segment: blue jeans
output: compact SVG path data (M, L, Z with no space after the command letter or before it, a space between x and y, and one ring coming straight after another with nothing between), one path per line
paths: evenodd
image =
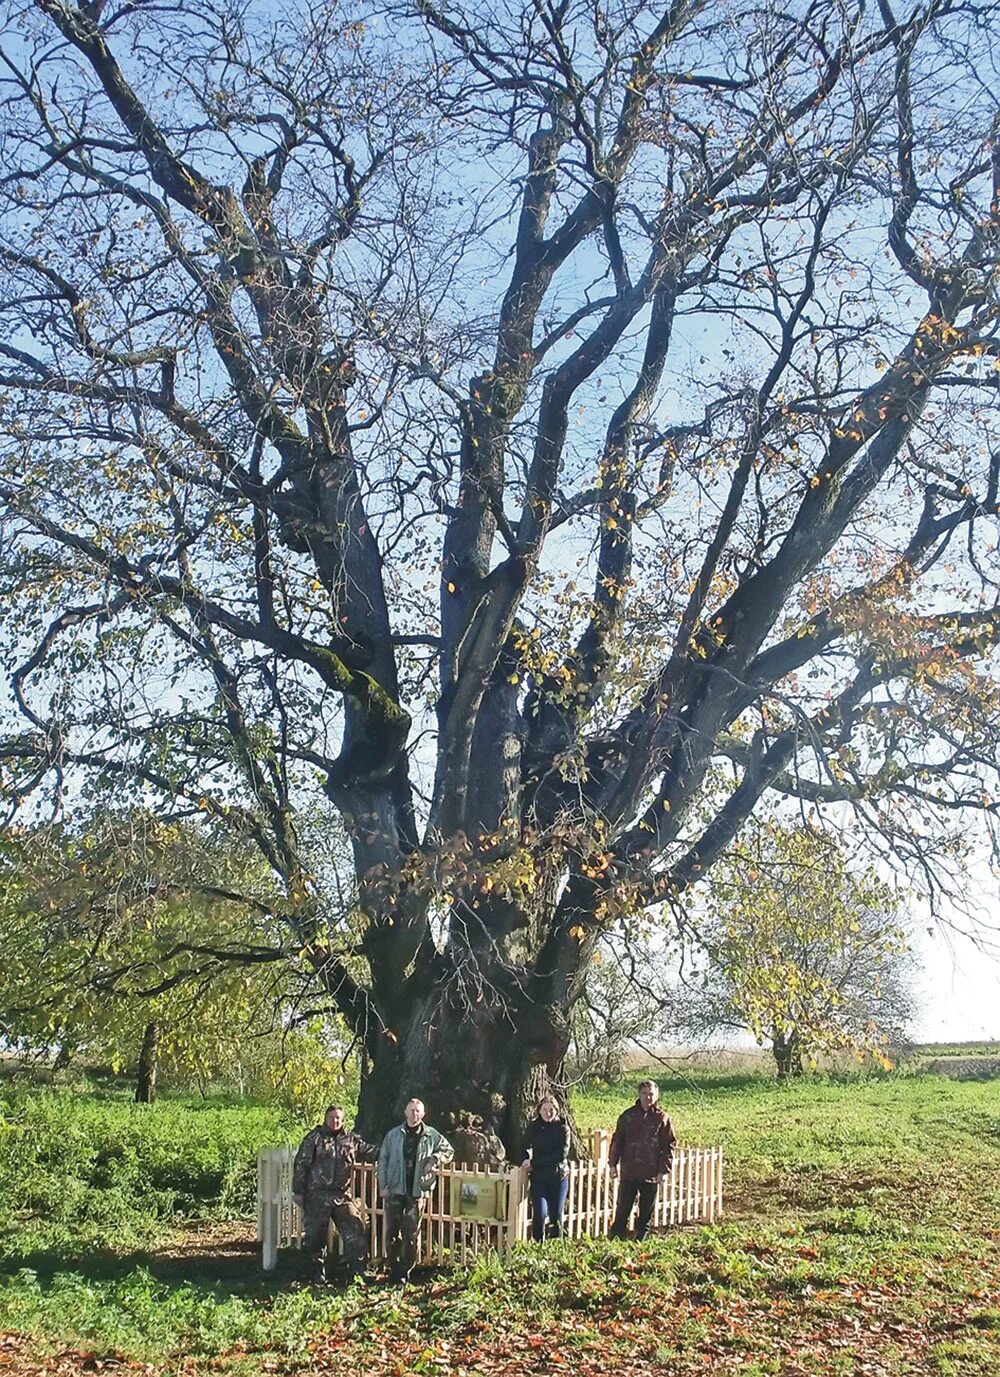
M545 1235L547 1220L549 1224L549 1233L551 1237L562 1238L562 1217L568 1190L568 1180L561 1176L533 1173L530 1179L530 1187L533 1210L532 1229L532 1238L537 1242L541 1242Z

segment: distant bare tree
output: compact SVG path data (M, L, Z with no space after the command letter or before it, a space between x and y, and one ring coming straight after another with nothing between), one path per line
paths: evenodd
M630 1058L639 1053L651 1057L660 1055L666 1043L676 1041L679 1027L676 1011L678 999L670 957L673 949L655 950L647 941L624 939L619 934L609 935L595 953L582 994L574 1006L571 1023L572 1035L566 1069L572 1079L593 1075L609 1081L619 1080ZM687 1001L679 1001L686 1011Z

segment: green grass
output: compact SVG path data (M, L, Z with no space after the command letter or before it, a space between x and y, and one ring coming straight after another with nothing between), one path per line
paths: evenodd
M170 1372L367 1372L371 1376L476 1371L488 1357L491 1374L571 1371L578 1377L670 1370L677 1377L709 1372L742 1377L918 1377L998 1377L1000 1364L1000 1083L911 1074L851 1079L816 1078L782 1087L760 1076L660 1074L661 1095L684 1142L724 1144L728 1211L723 1222L633 1244L584 1243L522 1248L507 1269L486 1257L467 1273L440 1273L401 1296L385 1290L313 1293L293 1279L298 1258L285 1257L277 1279L262 1279L248 1226L206 1224L194 1235L184 1220L235 1213L247 1203L246 1155L260 1143L293 1137L299 1126L260 1106L166 1104L146 1111L108 1101L27 1096L9 1107L0 1137L0 1179L14 1187L26 1163L24 1125L44 1141L50 1166L69 1163L80 1186L72 1211L58 1213L56 1188L41 1189L34 1209L6 1209L0 1327L24 1336L13 1350L25 1373L55 1349L66 1371L114 1354ZM90 1197L126 1197L134 1190L132 1215L165 1192L175 1199L148 1226L144 1251L122 1236ZM638 1072L620 1087L581 1089L574 1105L583 1128L611 1125L643 1077ZM103 1137L121 1146L114 1169L95 1151ZM73 1230L86 1224L89 1246L71 1246ZM20 1144L14 1165L2 1155L11 1140Z
M314 1297L308 1289L270 1289L256 1279L213 1285L202 1280L165 1279L139 1264L120 1277L102 1277L94 1267L55 1273L43 1278L27 1267L16 1273L0 1308L1 1326L55 1341L94 1349L101 1354L121 1353L147 1360L169 1360L170 1355L211 1355L234 1348L304 1352L311 1331L328 1323L343 1301L331 1296Z
M983 1143L1000 1148L1000 1082L967 1082L936 1075L888 1075L861 1077L808 1077L782 1085L763 1076L659 1075L660 1096L683 1140L696 1144L723 1143L727 1162L740 1174L745 1164L752 1163L753 1174L775 1170L807 1171L831 1165L885 1162L918 1163L935 1154L972 1161ZM587 1087L573 1102L582 1129L611 1125L623 1106L636 1096L643 1074L639 1071L617 1087Z
M8 1091L0 1096L0 1259L24 1248L26 1238L36 1247L67 1247L76 1252L93 1247L129 1245L154 1240L185 1219L247 1215L255 1208L257 1150L261 1144L294 1136L300 1128L285 1112L268 1107L210 1101L167 1101L143 1107L114 1094L74 1095L52 1091Z

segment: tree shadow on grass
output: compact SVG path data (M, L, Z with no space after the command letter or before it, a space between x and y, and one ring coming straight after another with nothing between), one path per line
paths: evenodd
M267 1296L301 1284L306 1275L306 1258L293 1249L282 1253L274 1273L262 1272L260 1246L250 1234L196 1239L183 1239L164 1246L118 1250L108 1247L75 1247L71 1245L5 1248L0 1259L0 1283L24 1269L32 1271L43 1285L49 1285L57 1276L71 1274L89 1282L122 1280L140 1269L167 1286L176 1287L186 1284L207 1288L221 1294Z
M673 1070L662 1072L658 1077L654 1077L659 1088L661 1100L667 1108L670 1095L690 1091L709 1093L731 1090L756 1090L776 1083L774 1076L760 1073L736 1072L715 1073L710 1071L682 1071Z

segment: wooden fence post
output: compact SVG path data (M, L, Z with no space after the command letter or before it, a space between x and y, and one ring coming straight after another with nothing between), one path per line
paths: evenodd
M259 1156L258 1163L259 1203L259 1229L262 1245L262 1267L265 1272L271 1272L276 1268L278 1241L278 1204L274 1167L274 1152L264 1151Z
M514 1243L520 1239L522 1172L520 1166L509 1170L507 1174L507 1201L506 1222L499 1232L500 1240L499 1254L505 1263L510 1259Z
M723 1150L721 1146L717 1150L718 1177L716 1205L718 1214L721 1217L723 1213Z

